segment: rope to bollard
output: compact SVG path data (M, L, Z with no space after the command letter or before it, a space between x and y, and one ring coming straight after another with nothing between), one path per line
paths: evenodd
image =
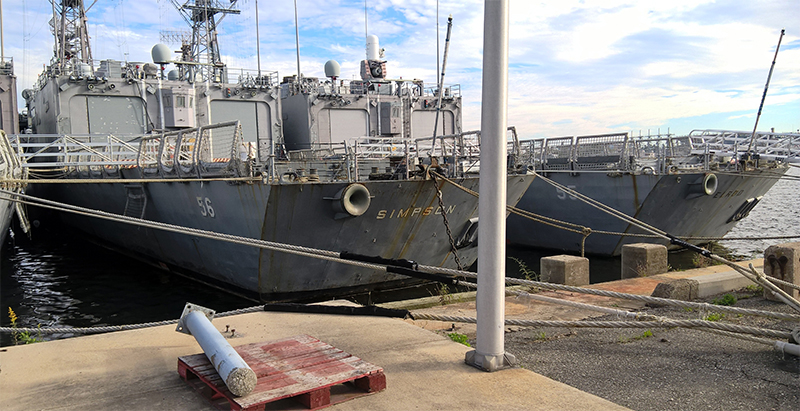
M547 183L573 196L587 204L643 230L648 231L673 244L679 245L732 268L748 279L761 286L768 292L795 310L800 312L800 302L774 284L762 273L757 272L750 263L750 270L737 265L731 261L714 254L707 250L689 243L666 232L617 210L561 184L534 172L534 175L542 179ZM443 177L445 181L456 186L461 187L455 182ZM476 196L479 194L465 188L460 188ZM506 206L509 211L517 207Z
M339 262L361 267L386 271L386 267L381 265L337 258L341 253L298 246L287 245L249 238L211 232L197 229L193 229L117 215L75 206L59 207L50 205L51 201L38 199L25 195L13 193L6 193L13 196L41 201L45 204L32 203L14 198L13 200L29 204L66 211L149 227L190 234L241 244L280 251L284 251L299 255ZM711 309L721 312L729 312L739 314L757 315L783 319L800 320L800 316L796 315L723 306L717 306L705 303L698 303L616 292L512 278L506 278L506 282L514 284L531 286L539 288L597 295L687 308ZM472 272L425 265L419 265L419 271L437 274L448 274L456 277L477 278L477 274ZM5 189L0 192L6 194Z
M573 301L533 294L524 291L507 288L505 290L506 295L521 297L543 302L567 306L615 315L619 317L630 318L640 320L651 320L659 318L649 314L626 311L613 308L599 306ZM477 285L469 282L459 281L458 285L468 288L477 289Z
M578 328L673 328L677 327L688 328L706 328L739 333L767 336L776 338L787 339L792 336L791 332L781 331L702 320L660 320L638 321L572 321L550 320L531 320L505 319L505 325L509 325L529 327L555 327ZM472 323L477 323L477 319L473 317L454 316L426 313L412 312L413 320L427 320L447 322Z
M654 321L665 322L673 321L672 319L638 312L632 312L573 301L544 296L529 293L524 291L511 289L506 288L506 294L518 297L523 297L537 301L589 310L614 315L625 318L630 318L637 321L650 322ZM753 336L749 334L744 334L712 328L697 328L698 330L760 343L773 346L781 345L785 343L780 342L776 345L775 341ZM471 288L477 288L474 283L459 282L459 285ZM419 316L416 314L412 314L416 320ZM771 332L774 330L762 329Z
M566 285L506 277L505 282L512 284L528 286L540 289L563 291L594 295L676 307L687 308L738 314L759 316L787 320L800 321L800 315L796 314L751 309L678 300L604 290ZM420 265L420 270L425 271L435 269L440 273L469 278L477 278L477 274L472 272Z
M620 232L601 230L595 230L589 227L541 215L513 206L507 206L507 210L511 213L536 222L556 228L582 235L582 243L585 243L586 238L591 234L623 236L642 238L655 238L668 239L662 234L652 234ZM685 240L706 241L743 241L766 240L783 240L800 238L800 234L795 235L772 236L750 237L681 237ZM471 195L478 197L479 193L469 189L431 170L431 174L435 174L440 178L454 186ZM536 174L537 177L541 178L547 182L551 181L540 175Z
M73 334L89 334L113 332L140 329L166 325L177 324L179 320L168 320L136 324L112 326L78 327L0 327L0 333L13 333L22 332L46 334L72 333ZM215 314L215 319L235 315L263 311L263 306L254 306Z
M224 241L232 243L277 251L281 251L297 255L344 263L365 268L380 270L385 270L386 266L352 260L346 260L339 258L341 253L313 248L279 243L197 229L135 218L56 202L0 189L0 194L4 194L3 198L28 205L72 213L140 226Z
M799 285L792 283L773 277L770 277L767 279L771 282L781 285L789 287L795 289L800 290L800 285Z
M20 194L0 190L0 193L10 195L13 201L91 216L148 227L189 234L241 244L287 252L294 254L334 261L377 270L387 270L387 266L383 265L343 259L339 257L341 253L298 246L294 246L242 237L211 232L138 219L75 206L65 205ZM542 288L598 295L687 308L695 308L740 314L757 315L781 319L800 320L800 316L796 315L757 310L690 302L570 286L511 278L506 278L506 282ZM18 328L0 327L0 332L73 333L92 333L128 330L178 323L176 320L131 325L72 328L63 327L43 328ZM448 274L458 277L477 278L477 274L467 271L428 266L418 265L419 272ZM700 320L655 320L649 319L648 323L669 324L664 327L683 326L696 329L701 324L716 323ZM764 275L756 272L751 264L749 272L743 272L744 268L739 266L733 267L749 278L753 277L766 282ZM753 328L732 325L718 326L711 325L712 329L746 332L740 330ZM246 309L236 310L217 315L224 316L256 311L262 307L253 307ZM42 202L36 203L22 200L18 198L26 198ZM711 256L730 265L726 260L716 256ZM782 332L767 330L772 335ZM518 322L511 325L524 325ZM446 319L442 321L456 321ZM784 333L779 336L789 335Z

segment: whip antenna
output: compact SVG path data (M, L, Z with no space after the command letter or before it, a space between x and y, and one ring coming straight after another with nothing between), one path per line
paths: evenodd
M294 0L295 25L296 31L296 39L297 61L297 76L298 82L301 78L300 60L299 41L299 34L298 17L297 4L297 0Z
M782 38L785 33L785 29L782 29L780 35L773 60L770 68L767 80L765 86L760 105L758 111L756 121L748 148L748 154L751 153L756 134L756 131L761 114L770 81L776 61Z

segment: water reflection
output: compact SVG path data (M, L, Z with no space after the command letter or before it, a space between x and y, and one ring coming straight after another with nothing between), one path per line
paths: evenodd
M117 325L173 319L179 317L186 302L191 302L223 311L252 306L253 302L242 300L231 295L180 277L169 275L152 267L55 230L51 232L39 231L35 242L17 237L16 244L8 243L4 249L1 269L0 288L3 314L0 320L1 326L9 326L8 307L17 313L19 327L60 326L83 327L105 325ZM11 344L10 335L0 335L0 345ZM66 333L58 335L44 335L45 339L54 339L72 336Z

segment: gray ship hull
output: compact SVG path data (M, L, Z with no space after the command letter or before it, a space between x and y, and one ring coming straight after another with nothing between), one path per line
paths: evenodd
M786 170L785 167L737 174L716 174L718 182L715 192L710 195L703 192L702 183L706 173L683 173L675 175L585 173L549 173L548 178L677 237L723 237L743 215L735 215L746 208L745 204L763 196ZM612 256L620 255L624 244L644 242L668 245L667 240L634 236L638 234L649 234L625 222L594 208L537 178L523 197L517 207L545 216L588 227L595 231L607 231L629 235L614 235L594 233L585 238L585 252L589 254ZM582 234L567 231L512 215L508 221L508 239L511 244L577 253L581 251ZM708 241L692 240L700 245Z
M6 200L0 199L0 249L5 242L7 234L9 230L14 211L14 203L10 201Z
M372 196L368 211L361 216L341 218L333 208L331 198L349 183L253 184L236 184L221 182L145 183L143 187L146 198L143 219L274 242L340 252L344 251L385 258L413 260L421 264L456 268L433 181L363 181ZM248 246L70 214L62 213L64 221L95 238L103 245L159 265L261 300L294 299L317 295L340 295L354 289L368 289L406 278L384 272ZM50 185L48 197L66 203L119 214L131 209L127 187L121 183ZM440 181L447 216L454 236L463 245L457 252L463 265L470 266L477 257L477 243L466 244L459 240L469 228L469 219L477 217L478 199L447 183ZM516 205L533 177L508 177L508 202ZM457 180L469 189L478 191L478 177Z

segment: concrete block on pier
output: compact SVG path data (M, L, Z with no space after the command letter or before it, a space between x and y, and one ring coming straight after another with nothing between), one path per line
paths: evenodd
M699 284L697 280L691 279L677 279L671 281L659 283L654 290L651 296L656 297L688 301L692 301L698 297ZM659 306L659 305L650 303L649 305Z
M621 256L621 278L627 278L644 277L666 273L668 270L668 257L667 249L664 245L645 243L630 244L623 245Z
M776 278L796 285L800 285L800 242L780 244L768 247L764 254L764 273L768 276ZM788 294L797 299L800 295L800 291L783 285L777 285ZM770 293L765 292L765 298L772 300L779 301Z
M589 267L589 261L587 258L568 255L556 255L558 256L542 257L540 262L541 281L574 286L581 286L590 284Z

